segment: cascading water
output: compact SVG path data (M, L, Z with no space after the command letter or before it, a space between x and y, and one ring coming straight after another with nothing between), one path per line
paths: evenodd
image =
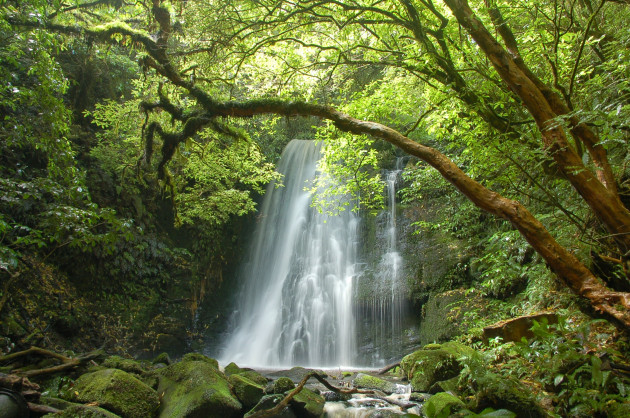
M284 187L269 184L261 210L259 222L256 228L249 261L244 272L245 286L241 293L233 331L223 350L222 358L240 365L259 366L336 366L353 364L355 348L355 336L353 310L353 282L356 278L357 236L358 219L348 210L335 217L323 215L311 206L311 195L303 189L315 177L321 146L313 141L293 140L287 145L277 170L284 175Z
M378 265L375 269L371 292L373 296L359 305L357 316L363 319L364 328L369 335L370 354L367 360L373 365L383 364L387 361L399 356L402 345L403 333L403 324L406 314L405 284L402 277L403 259L397 248L398 236L397 229L396 196L397 185L402 171L403 158L398 158L395 169L384 173L387 196L387 205L386 220L380 235L384 242L383 254Z

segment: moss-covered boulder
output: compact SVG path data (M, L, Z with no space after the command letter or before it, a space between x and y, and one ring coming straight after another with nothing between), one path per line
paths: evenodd
M172 364L171 358L170 357L168 353L164 352L163 352L155 356L151 362L151 363L155 365L158 364L163 364L168 365Z
M152 417L159 404L158 393L134 376L124 371L116 369L106 369L86 374L79 377L75 383L75 389L78 401L86 403L95 402L100 406L121 416L131 418Z
M429 390L428 393L432 394L436 394L440 392L450 392L455 394L459 394L459 375L450 379L446 380L439 381L433 384Z
M135 361L137 360L123 358L115 355L107 358L103 361L102 366L106 368L112 368L122 370L129 373L142 374L146 371L141 362Z
M256 405L264 395L264 386L260 385L245 377L238 374L234 374L228 377L229 382L233 385L233 392L246 410L250 409Z
M483 376L479 376L474 380L477 387L474 409L480 411L487 408L492 408L496 410L502 409L506 409L515 413L519 416L524 416L534 418L547 416L546 412L536 400L535 396L525 385L515 378L500 375L490 372L486 372Z
M461 409L463 409L465 405L463 401L450 393L444 392L440 392L430 397L423 405L423 413L429 418L450 416Z
M268 379L259 373L253 370L244 370L236 374L246 378L260 385L264 386L268 383L269 379Z
M286 377L280 377L272 383L271 389L271 393L279 394L295 389L295 384L290 378Z
M158 393L163 394L162 402L158 411L160 417L176 418L183 417L191 418L198 417L208 418L217 417L224 418L238 415L242 408L242 403L231 393L232 387L225 376L215 367L213 362L203 359L196 361L189 359L158 370L155 372L159 379Z
M393 383L377 377L361 373L359 373L353 381L353 385L358 388L365 389L374 389L390 394L396 392L396 385Z
M120 418L120 416L106 410L102 408L95 406L91 406L85 405L78 404L71 406L58 413L52 414L48 414L43 417L47 418Z
M225 366L224 371L225 375L228 376L242 372L247 370L241 368L233 362L232 362Z
M325 402L324 397L319 394L314 392L307 388L304 388L296 394L290 402L291 409L295 412L296 416L300 418L319 418L323 413Z
M252 415L260 411L267 410L273 408L284 398L284 394L274 394L270 395L267 395L262 398L261 399L258 404L244 415L244 418L247 418ZM279 414L274 415L274 418L296 418L295 414L289 407L285 407Z
M437 382L448 380L457 376L463 368L458 359L467 356L473 356L474 350L469 347L457 342L447 342L443 344L430 344L419 350L404 357L401 363L401 367L409 380L411 384L413 391L422 392L427 392Z
M219 370L218 360L211 358L199 353L188 353L182 357L181 362L185 362L196 361L194 362L202 361L207 363L217 370Z

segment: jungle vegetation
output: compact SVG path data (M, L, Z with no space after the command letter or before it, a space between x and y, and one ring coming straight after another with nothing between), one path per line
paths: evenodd
M324 174L345 179L345 186L324 193L354 193L365 212L380 207L383 187L377 173L389 154L404 153L415 157L407 167L403 199L410 204L432 197L449 202L449 211L433 224L418 219L418 229L440 228L470 243L479 273L477 287L495 297L510 288L509 278L524 275L537 290L535 302L548 307L557 302L551 288L578 296L558 299L560 304L574 304L593 318L605 318L622 333L630 329L630 2L623 0L385 0L213 0L209 1L111 0L3 0L0 4L0 110L0 273L2 280L1 313L32 302L51 316L62 307L68 315L51 322L68 335L84 334L90 322L73 313L91 311L72 296L71 286L81 288L111 308L106 314L121 320L107 326L116 339L141 330L176 298L187 298L191 304L222 287L223 272L238 242L240 216L253 213L266 184L277 177L273 165L290 138L320 139L327 143ZM55 289L58 301L36 302L11 296L19 288L37 285ZM536 254L536 266L524 274L522 256ZM26 341L44 337L20 323ZM191 277L195 278L174 298L171 290ZM56 271L66 274L70 281L55 285ZM129 295L142 295L143 304L136 306ZM44 320L31 329L45 329Z

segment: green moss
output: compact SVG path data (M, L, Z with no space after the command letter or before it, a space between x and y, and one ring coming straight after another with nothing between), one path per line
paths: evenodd
M133 418L146 417L152 417L159 404L157 393L151 388L129 373L116 369L106 369L80 376L75 383L75 389L78 394L76 399L81 402L95 402L102 407L125 417Z
M297 416L307 418L319 418L323 413L325 403L325 399L320 395L304 387L290 402L291 409L294 410Z
M455 394L459 394L459 390L458 386L459 380L459 375L450 379L436 382L431 387L428 392L433 394L441 392L450 392Z
M259 373L253 370L244 370L237 374L244 377L258 384L263 386L267 384L269 380L265 377L263 376Z
M241 411L242 405L231 393L232 388L225 376L214 367L214 363L205 359L194 361L189 357L187 361L180 362L159 370L156 373L160 381L158 390L163 396L158 415L165 418L194 417L221 418L235 416Z
M536 417L543 417L548 416L537 402L532 392L518 380L514 378L499 375L488 371L485 375L477 377L476 382L478 387L476 397L476 410L482 410L489 407L495 409L506 409L515 413L519 416Z
M119 356L109 356L101 365L106 368L112 368L122 370L131 373L139 374L143 374L145 371L141 363L132 359L126 359Z
M423 392L427 392L437 382L448 380L458 376L463 366L459 363L458 359L465 356L470 356L474 354L474 350L462 344L454 342L448 342L443 344L431 344L403 358L401 362L401 367L407 376L411 384L414 391Z
M218 361L198 353L189 353L185 355L184 355L180 362L198 361L202 361L207 363L217 370L219 369Z
M262 398L257 405L245 414L243 418L247 418L252 415L260 411L270 409L274 407L284 398L284 394L273 394L271 395L267 395ZM275 418L295 418L295 415L288 407L278 414L273 417Z
M172 362L168 353L164 352L158 355L152 360L152 364L161 364L170 365Z
M225 366L224 371L225 375L230 376L230 375L239 373L245 370L242 369L233 362L232 362Z
M423 413L429 418L450 416L452 414L464 408L464 402L450 393L442 392L430 397L423 405Z
M227 378L233 387L233 392L246 410L250 409L256 405L264 395L264 386L260 385L241 375L236 374Z
M295 388L295 384L290 378L286 377L281 377L274 381L273 384L273 393L285 393L285 392L293 390Z
M383 379L373 376L361 373L359 373L353 381L354 386L358 388L371 389L375 389L390 394L396 391L396 385Z

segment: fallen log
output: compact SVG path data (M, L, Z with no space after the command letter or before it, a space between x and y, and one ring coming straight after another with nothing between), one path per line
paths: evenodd
M23 357L34 354L59 360L63 363L62 364L45 368L30 370L24 370L24 368L18 368L11 371L14 373L26 377L33 377L47 374L51 374L77 367L98 357L104 353L100 350L96 350L74 358L68 357L52 351L37 347L32 347L30 348L19 352L13 353L0 357L0 362L10 362Z
M396 363L391 364L384 367L378 371L378 375L382 375L393 369L397 367L400 367L400 362L396 362Z

